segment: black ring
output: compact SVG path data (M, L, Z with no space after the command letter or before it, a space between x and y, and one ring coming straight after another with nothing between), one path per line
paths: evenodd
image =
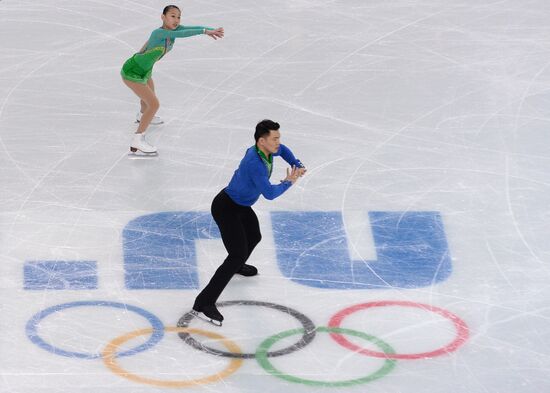
M316 333L316 327L312 320L303 314L291 308L274 303L248 300L235 300L233 301L224 301L215 304L219 307L235 305L242 305L261 306L277 310L290 315L299 321L303 327L304 332L300 340L288 347L275 351L267 353L267 357L276 357L286 355L296 351L306 346L314 340ZM186 343L197 349L214 355L232 358L252 359L257 357L255 353L240 353L228 352L208 347L195 340L189 333L178 333L179 337ZM190 322L196 317L189 312L181 317L176 325L179 327L188 327Z

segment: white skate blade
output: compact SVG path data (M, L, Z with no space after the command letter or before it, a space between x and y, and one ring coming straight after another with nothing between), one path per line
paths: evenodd
M220 327L222 326L222 321L215 320L208 317L204 314L202 312L198 312L194 310L192 310L191 309L190 314L197 318L209 323L215 326Z
M128 153L128 158L131 159L147 159L158 158L158 152L146 153L139 151L135 152L132 152Z
M160 125L164 124L164 120L157 121L153 120L148 124L151 125ZM136 119L135 123L133 124L139 124L140 122L141 121Z

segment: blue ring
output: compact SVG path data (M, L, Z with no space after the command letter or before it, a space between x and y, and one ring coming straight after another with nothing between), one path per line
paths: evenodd
M146 350L157 344L164 337L164 325L160 319L151 313L139 307L117 302L103 301L78 301L74 302L65 303L50 307L39 312L32 317L26 324L26 333L30 340L39 347L55 354L72 358L95 359L103 357L100 353L93 354L67 351L56 347L46 342L38 335L37 328L39 323L46 317L56 312L70 308L84 306L97 306L117 308L132 311L146 318L151 324L153 328L153 332L149 340L135 348L119 353L117 357L133 355Z

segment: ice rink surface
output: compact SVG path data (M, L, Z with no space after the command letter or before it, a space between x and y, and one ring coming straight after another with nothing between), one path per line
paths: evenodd
M183 1L182 25L224 26L227 37L216 42L205 35L177 40L172 51L156 65L153 75L165 125L150 127L147 138L160 149L157 159L129 160L127 154L139 101L120 80L120 67L160 24L163 1L55 0L1 1L0 13L0 393L197 392L267 392L480 393L541 393L550 391L550 29L550 4L546 1L358 1ZM226 255L209 213L211 200L227 183L252 140L254 125L265 117L280 122L282 140L309 169L306 176L274 202L262 198L254 207L260 219L263 239L249 261L261 270L256 278L235 277L220 298L224 324L220 329L186 315L196 295ZM276 183L285 176L286 163L277 157L271 181Z

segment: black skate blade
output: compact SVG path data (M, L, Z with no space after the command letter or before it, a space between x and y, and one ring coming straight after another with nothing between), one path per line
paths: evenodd
M189 313L195 317L211 324L215 326L220 327L222 326L222 321L215 320L208 317L201 312L198 312L194 310L191 310Z

